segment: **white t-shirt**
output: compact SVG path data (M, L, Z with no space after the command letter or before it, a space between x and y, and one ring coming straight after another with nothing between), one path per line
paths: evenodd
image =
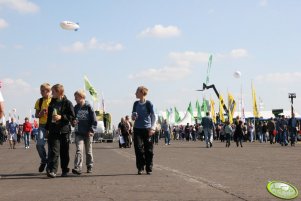
M4 102L4 101L1 91L0 92L0 102Z

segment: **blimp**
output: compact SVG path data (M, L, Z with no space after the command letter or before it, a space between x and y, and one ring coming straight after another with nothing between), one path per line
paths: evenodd
M76 31L80 28L79 23L75 23L70 21L62 21L60 24L61 28L67 30L72 30Z

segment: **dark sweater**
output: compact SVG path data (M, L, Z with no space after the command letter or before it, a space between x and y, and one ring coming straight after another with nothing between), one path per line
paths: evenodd
M48 108L48 115L47 122L45 128L47 131L48 129L50 136L53 132L55 134L70 133L71 130L70 123L71 122L75 119L75 115L74 110L72 103L68 100L66 96L65 95L61 101L60 101L56 99L52 98ZM52 117L54 109L56 109L58 115L62 115L60 120L56 122L52 122Z
M76 125L77 129L75 131L76 134L85 135L89 132L95 133L96 131L97 125L97 121L95 113L93 109L90 104L86 101L84 105L82 106L81 107L78 103L74 108L75 114L75 116L78 122L77 127Z

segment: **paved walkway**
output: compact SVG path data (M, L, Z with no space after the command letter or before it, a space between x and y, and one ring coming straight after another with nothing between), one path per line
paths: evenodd
M176 142L166 146L162 143L155 147L154 168L152 175L136 175L134 149L119 149L117 143L100 143L94 144L95 167L92 174L85 173L80 176L71 175L66 178L58 177L54 179L47 178L45 173L38 173L39 158L36 151L32 144L30 149L25 150L22 144L18 144L16 150L9 150L7 144L0 146L0 201L26 200L68 200L72 201L79 200L155 200L246 200L278 200L267 192L266 187L267 182L271 180L281 180L293 184L301 191L301 144L297 144L296 147L282 147L278 144L274 145L256 143L245 143L243 148L231 146L230 148L225 148L225 144L215 141L212 149L206 149L203 142ZM69 167L72 168L75 150L74 143L70 150L71 161Z

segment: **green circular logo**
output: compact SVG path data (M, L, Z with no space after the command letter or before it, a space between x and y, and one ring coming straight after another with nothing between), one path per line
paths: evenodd
M290 184L285 182L279 181L269 181L267 185L267 190L273 195L279 198L288 200L296 198L298 196L298 192L297 188Z

